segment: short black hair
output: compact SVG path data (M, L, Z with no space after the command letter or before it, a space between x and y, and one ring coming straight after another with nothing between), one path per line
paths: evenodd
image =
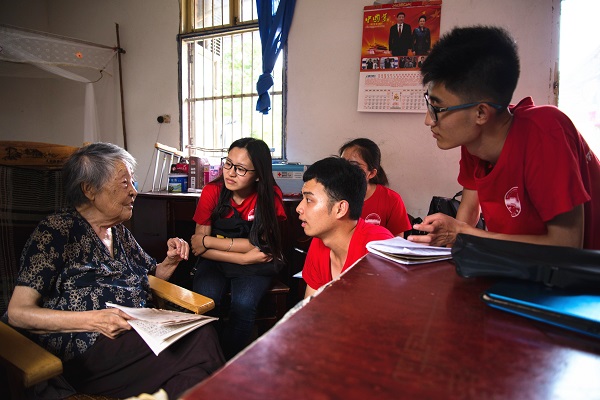
M448 33L442 36L432 49L421 68L424 86L429 83L442 84L450 91L466 102L489 101L505 106L509 105L518 81L520 72L520 64L516 42L506 30L500 27L480 26L455 28Z
M361 214L366 192L366 181L364 173L359 167L340 157L328 157L316 162L307 168L303 176L303 181L306 182L314 179L324 187L329 199L330 209L334 202L345 200L349 203L349 217L353 220L358 220Z

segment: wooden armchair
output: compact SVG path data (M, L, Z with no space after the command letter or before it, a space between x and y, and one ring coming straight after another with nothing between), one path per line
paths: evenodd
M41 219L52 213L59 211L65 204L61 170L64 162L78 147L33 142L0 141L0 317L5 313L15 285L20 255L26 241ZM0 398L7 398L6 387L10 386L12 400L16 400L24 397L25 389L46 381L62 374L62 361L8 325L0 322L0 365L0 394ZM152 276L150 276L150 285L159 307L185 309L197 314L201 314L214 308L213 300ZM6 368L9 376L2 376L2 367ZM90 395L81 397L89 399Z
M8 372L8 380L12 399L16 400L24 398L25 389L46 381L62 374L62 363L60 359L38 345L22 334L5 323L0 322L0 360ZM197 314L201 314L214 308L214 300L153 276L149 276L150 283L153 294L158 301L162 308L168 308L170 304ZM86 398L92 398L86 394Z

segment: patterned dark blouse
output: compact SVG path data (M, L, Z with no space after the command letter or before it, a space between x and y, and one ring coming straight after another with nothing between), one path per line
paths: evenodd
M76 211L72 209L48 217L40 222L23 249L17 285L32 287L41 294L42 307L58 310L77 311L104 309L106 301L131 307L142 307L151 306L151 293L147 276L149 272L154 272L156 268L156 261L143 251L130 232L121 224L112 228L114 258L86 220ZM78 332L76 333L55 333L32 335L38 343L65 361L83 353L93 345L100 334L99 332Z

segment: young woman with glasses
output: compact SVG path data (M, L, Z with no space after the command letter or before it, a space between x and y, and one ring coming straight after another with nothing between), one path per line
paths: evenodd
M231 358L246 346L251 339L258 304L271 285L273 277L282 266L282 251L278 221L286 220L281 191L273 177L270 150L264 141L252 138L243 138L231 143L227 156L222 159L222 174L204 187L193 219L196 223L195 235L191 238L192 253L199 257L196 265L193 286L193 290L216 301L213 315L223 317L223 298L231 292L231 301L227 322L222 324L220 335L222 345L226 358Z

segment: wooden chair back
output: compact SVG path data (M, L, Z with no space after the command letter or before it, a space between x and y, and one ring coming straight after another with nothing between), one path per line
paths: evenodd
M48 215L58 211L66 205L62 181L62 166L69 156L78 149L77 147L35 142L9 141L0 141L0 316L5 312L14 287L21 253L26 241L39 222Z

